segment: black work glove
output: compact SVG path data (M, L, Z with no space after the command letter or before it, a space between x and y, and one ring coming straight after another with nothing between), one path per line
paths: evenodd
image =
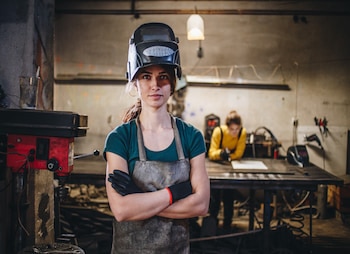
M120 194L123 196L130 194L137 193L142 193L143 191L138 187L137 187L128 174L120 170L115 170L114 169L113 174L109 174L109 176L108 181L111 182L112 187Z
M228 153L224 148L220 153L220 158L225 161L229 161L228 160L230 157L230 153Z
M173 203L188 196L192 194L192 189L191 182L189 181L185 181L168 187L172 194L172 203Z

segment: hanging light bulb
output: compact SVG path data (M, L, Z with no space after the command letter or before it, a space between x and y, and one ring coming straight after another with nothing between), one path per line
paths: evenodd
M201 16L197 14L193 14L188 18L187 23L187 36L188 40L204 40L204 24L203 20Z
M197 51L197 56L200 58L204 57L203 56L203 50L201 46L201 40L204 40L204 24L203 20L201 16L197 14L193 14L188 18L187 23L187 36L188 40L198 40L199 42L199 47Z

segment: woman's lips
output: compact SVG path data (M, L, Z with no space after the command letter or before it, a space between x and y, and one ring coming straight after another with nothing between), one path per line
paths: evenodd
M159 94L154 94L152 95L148 95L152 98L159 98L163 96Z

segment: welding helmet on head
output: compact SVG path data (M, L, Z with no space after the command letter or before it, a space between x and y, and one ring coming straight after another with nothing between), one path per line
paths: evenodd
M133 80L140 69L146 67L154 65L165 65L171 67L173 67L179 80L181 77L180 57L178 45L178 38L174 34L173 30L168 25L161 23L147 23L138 27L134 32L129 41L129 47L127 69L126 76L130 82Z

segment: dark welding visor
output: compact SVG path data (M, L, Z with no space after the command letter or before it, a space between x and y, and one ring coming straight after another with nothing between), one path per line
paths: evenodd
M178 44L178 40L173 31L168 25L161 23L146 23L137 28L130 39L129 46L129 51L127 69L127 77L129 81L133 80L140 69L146 67L154 65L166 65L174 68L174 70L179 79L181 76L180 58Z

